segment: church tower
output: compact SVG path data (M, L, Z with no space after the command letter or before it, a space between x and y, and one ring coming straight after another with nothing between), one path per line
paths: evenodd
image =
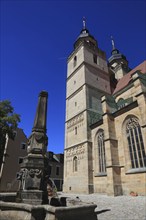
M115 77L116 80L118 81L126 74L130 71L130 68L128 66L128 62L126 58L123 54L120 53L118 49L116 49L115 44L115 43L112 37L111 36L112 43L112 47L111 56L108 60L109 64L108 63L109 67L109 70L114 73Z
M63 188L64 192L77 193L90 193L94 192L93 181L93 164L94 156L92 150L91 132L90 125L96 122L101 118L102 114L101 100L101 96L111 93L110 88L110 83L108 69L105 52L98 48L98 44L95 38L91 35L86 27L85 19L83 19L83 27L78 38L77 39L74 44L74 50L68 58L67 74L66 95L66 116L65 129L64 170L64 186Z

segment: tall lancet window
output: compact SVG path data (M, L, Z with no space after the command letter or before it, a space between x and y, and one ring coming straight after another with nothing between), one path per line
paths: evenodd
M98 149L99 166L99 173L106 173L106 166L105 151L104 137L104 133L103 130L100 130L97 135Z
M146 157L143 140L141 129L140 125L139 124L138 119L135 117L131 117L127 120L126 125L126 134L128 142L129 152L131 163L131 167L134 168L146 167Z
M77 166L77 158L76 155L73 159L73 172L77 172L78 167Z

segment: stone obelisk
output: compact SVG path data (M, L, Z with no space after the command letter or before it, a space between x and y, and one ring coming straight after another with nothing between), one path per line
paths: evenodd
M28 146L27 150L28 154L23 160L23 162L21 166L20 175L20 188L18 194L18 201L23 203L32 204L46 204L48 203L47 182L49 175L48 168L49 170L48 161L48 160L46 156L46 151L48 140L46 133L46 129L47 109L47 104L48 94L46 91L42 91L39 95L38 104L32 132L28 140Z

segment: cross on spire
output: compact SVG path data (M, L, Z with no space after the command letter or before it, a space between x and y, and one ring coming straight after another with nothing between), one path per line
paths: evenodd
M114 51L115 49L115 43L113 37L111 36L112 48Z
M86 20L84 16L83 19L83 29L86 29Z

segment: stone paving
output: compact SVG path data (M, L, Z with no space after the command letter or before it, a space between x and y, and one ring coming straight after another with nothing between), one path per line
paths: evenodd
M139 196L135 197L131 196L122 196L114 197L105 195L93 194L88 195L80 194L70 194L60 193L59 197L60 196L65 196L73 198L79 197L80 200L84 202L88 202L95 203L98 207L94 210L97 214L97 219L100 220L146 220L146 197L144 196Z

